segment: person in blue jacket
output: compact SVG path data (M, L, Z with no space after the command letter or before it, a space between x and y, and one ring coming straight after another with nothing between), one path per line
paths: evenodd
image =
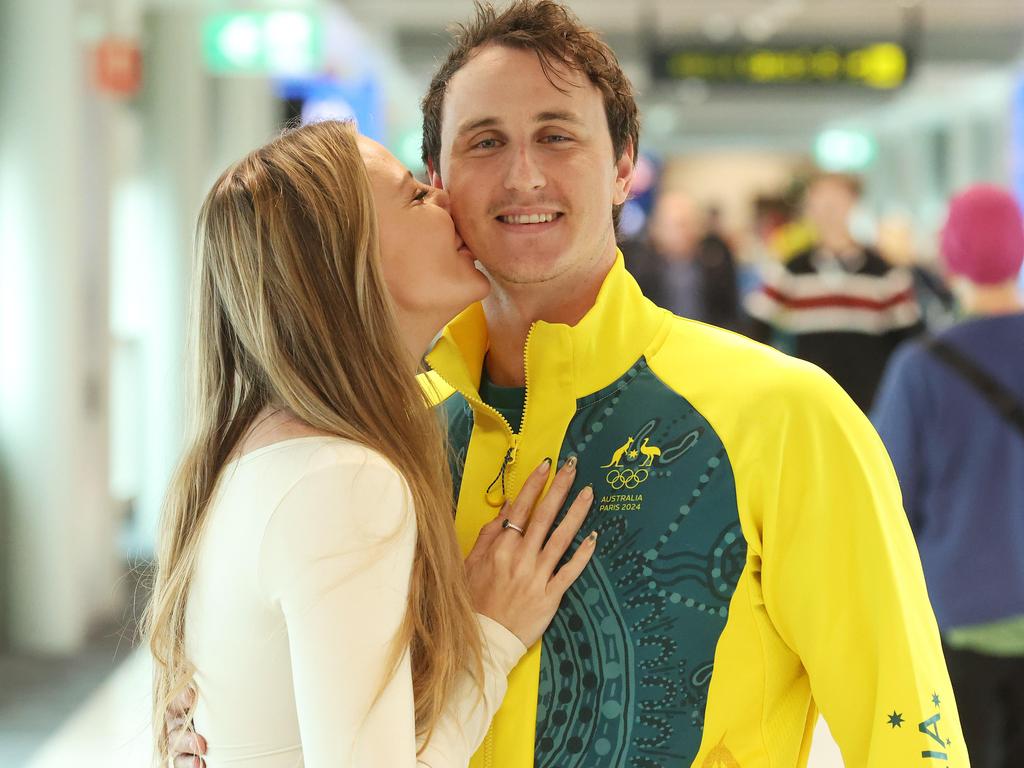
M964 316L961 322L931 340L909 342L897 351L887 369L871 416L896 466L909 519L918 543L929 591L942 635L971 764L977 768L1020 766L1024 763L1024 732L1018 719L1024 710L1024 308L1019 281L1024 251L1024 225L1020 209L1010 194L996 187L979 184L953 199L942 235L942 255Z

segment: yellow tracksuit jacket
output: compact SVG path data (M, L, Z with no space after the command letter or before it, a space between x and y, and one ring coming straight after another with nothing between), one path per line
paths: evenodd
M479 529L545 457L579 459L572 499L584 484L592 484L597 498L580 535L599 530L596 556L565 598L551 627L511 673L508 694L471 768L788 768L805 765L818 712L824 715L849 767L895 768L969 765L919 560L890 461L869 422L832 380L818 369L734 334L673 316L645 299L618 255L593 307L576 326L536 322L525 347L526 391L521 430L479 399L478 387L488 342L483 310L474 305L452 322L428 357L431 384L447 416L458 502L456 524L462 549L468 553Z

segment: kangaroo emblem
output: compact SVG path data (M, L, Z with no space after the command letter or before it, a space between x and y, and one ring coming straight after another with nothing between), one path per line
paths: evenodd
M610 463L606 465L601 468L617 467L621 466L622 457L628 452L635 439L631 436L627 439L626 443L619 447L614 453Z
M639 466L644 467L651 466L653 462L654 457L661 457L661 449L655 446L648 447L649 438L645 437L642 443L639 447L639 452L645 456L645 461Z

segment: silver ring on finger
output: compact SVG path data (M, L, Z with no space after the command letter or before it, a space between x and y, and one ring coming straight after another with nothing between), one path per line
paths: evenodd
M511 529L519 533L521 536L525 536L525 530L521 527L512 522L509 518L504 518L502 522L502 529Z

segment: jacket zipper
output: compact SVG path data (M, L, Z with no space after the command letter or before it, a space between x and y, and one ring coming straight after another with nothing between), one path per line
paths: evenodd
M484 764L484 768L493 768L493 756L494 752L493 737L493 731L489 728L485 737Z
M488 408L496 414L509 430L512 446L507 453L501 469L502 474L508 471L508 485L512 485L512 471L511 466L515 460L515 455L519 440L519 434L512 431L511 426L505 418L495 410L481 401L480 404ZM536 323L532 323L525 340L523 353L524 363L524 395L523 410L520 425L520 431L525 421L525 416L528 406L530 389L529 360L529 345ZM484 768L494 768L494 740L493 729L489 727L484 740ZM504 477L502 476L504 492Z
M529 366L529 357L528 353L530 341L537 323L532 323L528 332L524 345L523 351L524 373L524 394L523 411L521 425L525 420L525 416L528 406L530 389L529 385L530 381Z
M463 392L463 396L474 406L491 414L504 426L509 444L497 476L485 492L485 501L489 501L490 490L499 482L503 500L507 500L506 488L513 485L513 474L520 436L500 412L477 397ZM524 422L529 400L529 358L528 354L529 345L536 323L532 323L524 344L523 358L524 362L524 400L520 428ZM483 741L483 768L494 768L494 741L493 730L489 728Z
M489 502L496 485L500 484L501 497L503 501L507 496L506 471L508 467L515 459L516 447L516 436L513 435L512 440L513 442L507 451L500 466L498 473L489 485L485 491L485 496Z
M521 434L516 432L508 421L501 413L491 406L485 403L478 397L464 392L462 393L473 406L490 414L505 428L506 438L509 445L497 474L485 491L485 500L490 503L491 491L499 484L503 502L507 499L506 489L510 486L514 487L515 465ZM529 343L537 323L532 323L524 344L524 393L523 412L521 425L528 407L530 390L529 383L530 382L528 356Z
M502 495L502 502L504 501L506 488L511 485L511 468L516 459L519 440L519 435L513 430L511 425L500 412L477 397L466 393L462 393L475 408L482 410L493 416L504 427L509 447L504 456L497 475L485 491L485 501L490 503L492 489L497 486ZM499 502L493 506L500 506Z

